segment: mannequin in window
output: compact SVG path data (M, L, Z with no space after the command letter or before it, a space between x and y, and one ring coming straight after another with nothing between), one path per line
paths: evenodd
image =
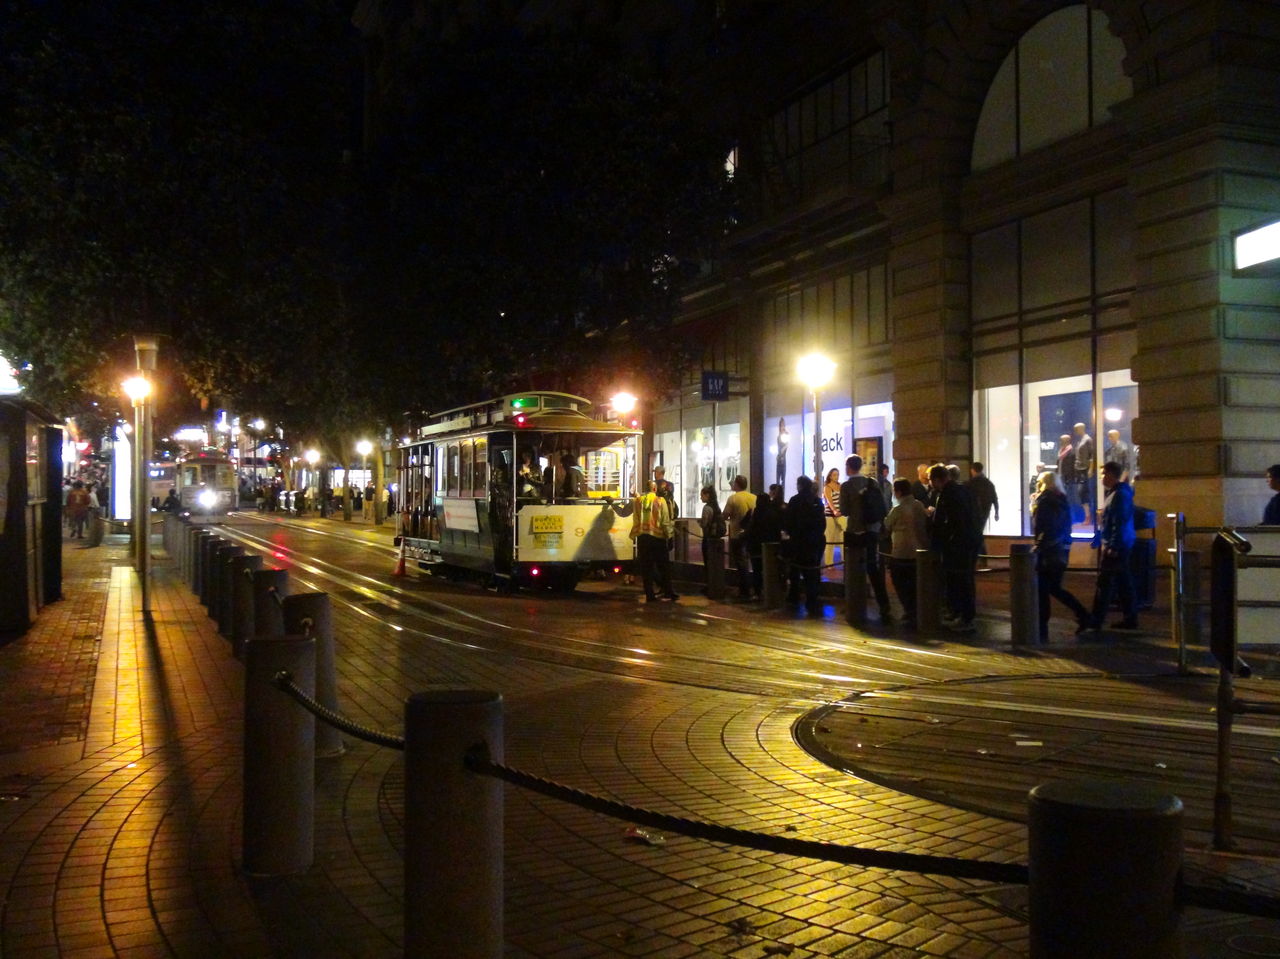
M1091 436L1087 433L1084 422L1077 422L1073 428L1074 438L1075 468L1079 502L1084 510L1084 521L1096 524L1095 498L1094 493L1096 482L1095 476L1096 460L1095 444Z
M1104 462L1116 462L1122 469L1121 479L1125 481L1131 479L1132 466L1131 447L1123 441L1119 430L1114 428L1107 431L1107 445L1104 452Z

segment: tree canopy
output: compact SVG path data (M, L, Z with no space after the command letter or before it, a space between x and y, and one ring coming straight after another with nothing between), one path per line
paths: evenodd
M0 78L9 94L0 104L0 351L24 367L28 392L64 412L118 393L117 383L132 364L132 333L159 334L162 366L176 371L169 388L327 436L397 422L400 414L532 386L598 393L615 384L668 387L684 361L668 331L680 288L721 236L727 205L721 143L685 114L679 92L603 37L582 32L487 32L449 40L418 36L384 74L377 128L368 151L353 147L361 120L352 115L362 72L353 31L338 6L314 0L169 5L151 0L102 0L94 4L6 0L0 43Z

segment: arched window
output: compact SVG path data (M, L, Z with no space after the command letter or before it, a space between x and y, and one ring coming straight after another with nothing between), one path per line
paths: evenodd
M986 96L975 133L970 166L974 171L991 167L1108 121L1110 107L1132 96L1132 81L1123 71L1124 46L1110 33L1105 15L1080 3L1058 10L1036 23L1005 58Z

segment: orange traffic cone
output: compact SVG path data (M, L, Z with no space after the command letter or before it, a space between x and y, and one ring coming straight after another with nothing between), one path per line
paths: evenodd
M392 576L406 576L406 550L405 537L401 536L400 551L398 561Z

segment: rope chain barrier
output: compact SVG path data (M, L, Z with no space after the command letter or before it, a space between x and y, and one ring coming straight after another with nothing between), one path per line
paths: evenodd
M1005 884L1027 884L1029 873L1025 865L861 848L810 840L793 839L687 819L633 806L607 799L493 762L482 744L468 752L464 762L468 769L576 806L580 808L690 837L740 846L757 850L844 864L939 875Z
M615 801L493 762L484 743L473 747L463 759L467 769L592 812L693 838L768 852L843 864L1004 884L1029 884L1028 865L864 848L812 840L795 839L688 819ZM1177 893L1183 905L1266 918L1280 918L1280 897L1219 887L1181 884ZM288 671L282 670L273 677L273 684L321 720L365 742L404 751L405 738L363 727L317 702L294 683Z
M284 669L273 676L273 684L292 698L319 719L344 732L369 743L403 751L405 747L405 738L362 726L323 705L307 694L293 682L291 674Z

